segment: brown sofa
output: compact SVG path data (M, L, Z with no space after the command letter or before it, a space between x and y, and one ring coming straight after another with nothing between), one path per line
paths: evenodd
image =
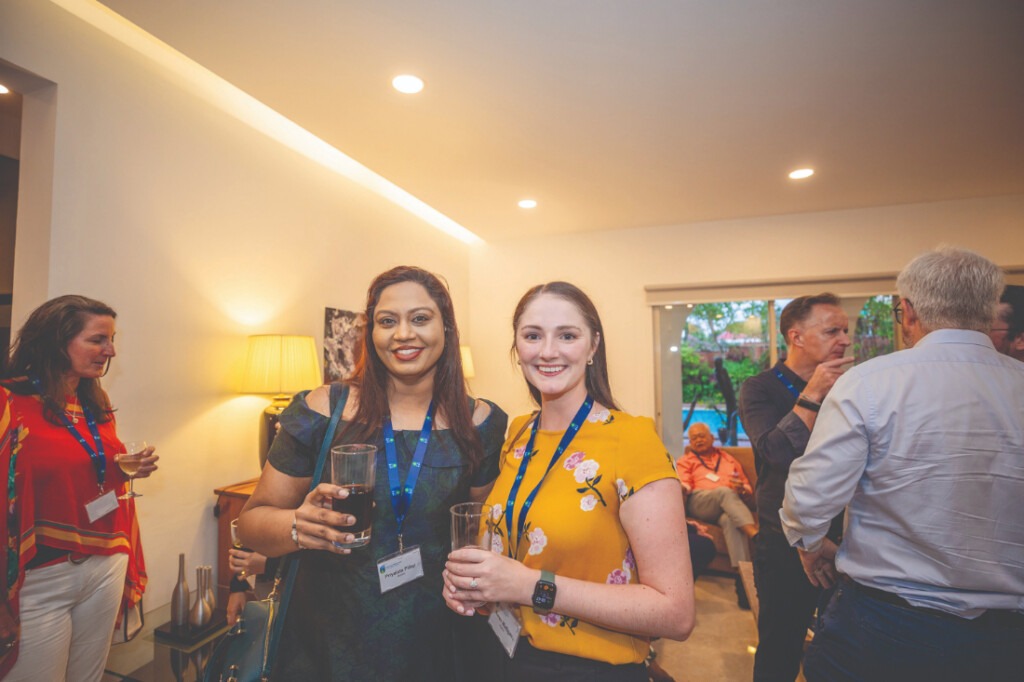
M717 552L715 557L709 566L709 570L719 571L734 574L738 572L730 564L729 558L722 530L716 524L702 523L708 527L714 541ZM757 475L754 464L753 450L749 447L720 447L739 461L752 487L756 487ZM757 517L755 511L754 516L756 524Z

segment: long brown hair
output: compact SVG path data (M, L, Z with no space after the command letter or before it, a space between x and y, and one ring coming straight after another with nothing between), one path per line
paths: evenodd
M41 382L41 395L46 419L55 424L61 424L58 415L63 413L65 404L65 375L71 368L71 360L67 352L68 345L83 329L91 316L108 316L116 319L117 313L105 303L79 295L65 295L47 301L32 312L19 332L11 350L10 361L4 373L5 378L34 376ZM79 381L77 393L81 404L89 409L100 423L111 421L112 408L107 394L102 390L98 379L83 378ZM32 393L36 390L30 383L7 384L9 389L17 393Z
M593 363L586 366L585 382L588 393L600 404L609 408L621 410L612 396L608 374L606 355L606 339L599 315L592 301L581 289L570 283L562 281L555 281L533 287L519 300L512 319L513 339L511 350L513 362L516 358L516 341L520 320L528 305L540 295L547 294L557 296L573 304L581 314L593 334L597 335L598 343L593 358ZM527 381L527 387L536 404L541 405L541 395L539 390Z
M377 276L369 286L366 304L366 323L363 334L362 351L359 355L353 376L345 382L359 389L358 410L345 430L353 429L357 438L366 439L374 436L390 411L387 392L390 376L383 362L376 352L372 337L375 324L375 309L384 290L389 287L404 282L414 282L423 287L439 309L444 330L444 347L434 371L433 399L437 414L443 415L460 450L468 454L474 471L483 457L482 443L474 423L462 366L458 332L452 300L445 284L434 274L415 266L399 266Z

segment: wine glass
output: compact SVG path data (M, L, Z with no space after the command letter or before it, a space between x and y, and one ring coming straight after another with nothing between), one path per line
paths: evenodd
M141 465L147 446L146 441L124 441L122 444L123 451L115 454L115 461L124 474L129 478L129 492L117 498L122 500L129 499L143 496L133 490L133 485L134 479Z
M235 519L230 522L230 527L232 546L236 549L244 551L252 551L244 546L238 531L238 519ZM243 569L238 574L238 578L244 580L247 576L247 572Z

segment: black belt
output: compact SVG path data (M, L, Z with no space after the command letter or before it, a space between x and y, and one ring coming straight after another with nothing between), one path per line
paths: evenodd
M847 576L843 576L842 581L853 585L858 592L874 600L945 618L954 618L961 621L969 620L980 625L999 627L1024 627L1024 613L1010 610L988 609L980 616L974 619L966 619L953 614L929 608L916 606L894 593L871 587L855 581Z

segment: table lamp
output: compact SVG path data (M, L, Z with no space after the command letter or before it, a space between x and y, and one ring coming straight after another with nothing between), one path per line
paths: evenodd
M261 470L265 463L270 446L276 434L278 418L296 391L318 387L323 383L315 342L312 336L286 335L267 335L249 335L247 357L240 392L247 393L274 394L272 401L261 416L259 438L259 458Z

